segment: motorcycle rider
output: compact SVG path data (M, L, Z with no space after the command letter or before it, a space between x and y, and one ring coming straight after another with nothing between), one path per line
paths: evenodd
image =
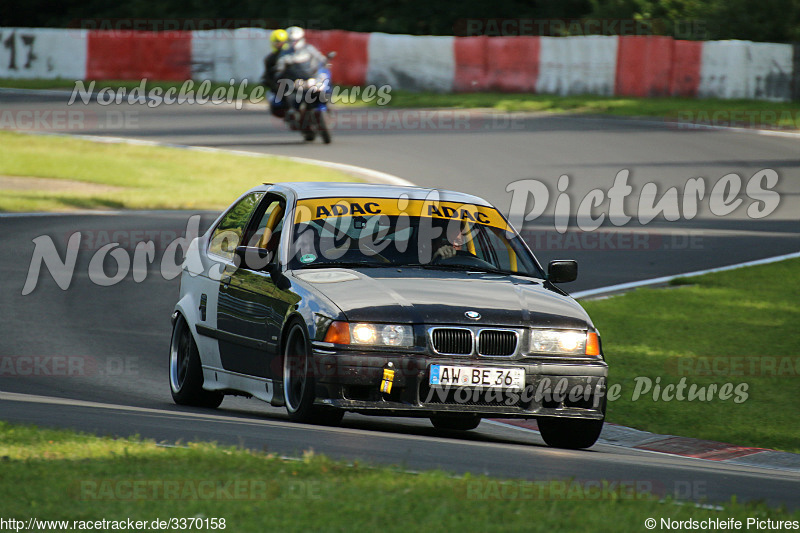
M279 79L305 79L314 77L319 69L325 65L327 59L316 47L306 42L304 30L297 26L287 27L288 45L285 53L280 55L277 59L275 70Z
M263 86L269 90L268 98L270 109L273 115L280 118L284 118L287 107L285 100L278 94L279 82L276 67L279 58L282 54L287 52L289 39L287 31L282 29L276 29L271 32L270 36L271 50L264 61L264 73L261 81Z
M320 68L325 66L327 59L318 49L306 41L304 30L297 26L290 26L286 31L288 38L288 43L284 53L279 54L275 67L276 76L280 86L282 81L289 82L299 79L306 79L315 77ZM286 120L291 123L297 118L297 111L291 108L286 114ZM278 87L278 96L283 98L286 87Z

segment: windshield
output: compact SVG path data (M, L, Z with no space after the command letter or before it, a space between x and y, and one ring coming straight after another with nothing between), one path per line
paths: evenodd
M518 236L495 208L444 201L367 198L323 198L298 201L290 246L289 268L296 269L343 266L384 267L409 267L516 274L544 278L544 274Z

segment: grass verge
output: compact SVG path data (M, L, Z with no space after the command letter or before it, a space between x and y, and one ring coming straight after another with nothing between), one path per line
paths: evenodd
M354 177L331 169L300 163L277 157L254 157L232 154L203 152L164 147L98 143L74 138L29 135L0 131L0 176L69 180L72 187L65 189L43 185L35 180L30 180L30 186L15 179L15 188L4 188L0 177L0 211L62 211L76 209L223 209L247 189L264 182L312 180L317 181L357 181Z
M586 95L562 96L541 94L488 92L476 93L444 93L392 90L388 106L398 108L488 108L509 112L515 111L609 115L613 116L658 118L690 124L789 129L800 129L800 102L773 102L743 99L732 100L713 98L702 99L669 97L649 98ZM35 89L73 89L76 83L72 80L38 80L0 79L0 87ZM142 81L96 80L95 91L107 87L114 89L125 88L129 90L139 85ZM366 106L376 105L377 99L365 104L360 97L354 103L347 103L340 98L334 98L334 103L343 107ZM183 82L152 82L148 80L147 88L161 87L165 90L172 87L179 88ZM249 83L243 92L248 99L257 85ZM228 89L231 84L211 83L211 92L218 88ZM347 94L348 87L339 87ZM238 95L238 84L235 88Z
M647 518L667 517L673 520L766 517L776 520L800 518L800 511L793 514L759 505L726 504L723 512L659 502L660 496L562 481L539 483L502 480L480 476L455 477L439 471L410 474L396 468L349 465L306 452L301 460L291 461L269 454L207 444L190 444L185 447L160 447L150 440L101 438L65 430L46 430L0 422L0 497L4 510L3 518L82 521L127 519L147 521L197 517L224 519L227 531L350 531L357 529L400 531L436 524L437 531L460 530L481 531L638 531Z
M587 95L561 96L541 94L495 93L440 93L392 91L392 98L388 105L395 107L480 108L490 108L502 111L548 112L560 113L597 114L631 117L652 117L710 125L717 124L726 126L800 128L800 102L773 102L741 99L727 100L713 98L701 99L669 97L657 98L643 98Z
M678 280L671 288L638 290L608 299L581 302L601 332L609 366L609 383L621 386L621 399L609 402L608 421L644 430L800 453L800 435L796 432L797 393L800 376L800 339L795 330L800 318L800 258L781 262ZM677 386L685 380L687 399L692 385L706 392L706 398L665 401L664 392L668 385ZM730 382L735 390L729 399L720 399L721 386ZM711 400L708 395L713 385L717 387ZM651 387L647 393L640 394L649 381Z

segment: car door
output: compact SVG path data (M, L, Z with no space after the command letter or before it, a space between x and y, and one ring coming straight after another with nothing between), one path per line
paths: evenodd
M273 379L280 376L279 337L282 325L289 308L297 299L288 291L282 290L267 271L240 266L225 274L220 281L217 321L221 361L226 370L254 377ZM286 200L280 195L273 193L265 196L244 236L243 244L268 250L270 261L277 261L286 208Z
M217 323L217 315L220 278L219 273L227 273L233 266L234 250L240 241L246 227L264 194L263 192L254 192L245 195L232 206L220 219L212 230L207 249L205 251L210 262L206 267L200 267L200 272L182 277L182 290L191 291L198 295L199 302L196 329L199 334L197 341L200 352L203 356L203 365L213 368L220 368L221 364L219 350Z

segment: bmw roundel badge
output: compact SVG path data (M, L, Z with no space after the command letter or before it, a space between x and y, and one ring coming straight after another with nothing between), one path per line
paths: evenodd
M477 320L481 319L481 314L475 311L467 311L466 313L465 311L465 316L470 319Z

